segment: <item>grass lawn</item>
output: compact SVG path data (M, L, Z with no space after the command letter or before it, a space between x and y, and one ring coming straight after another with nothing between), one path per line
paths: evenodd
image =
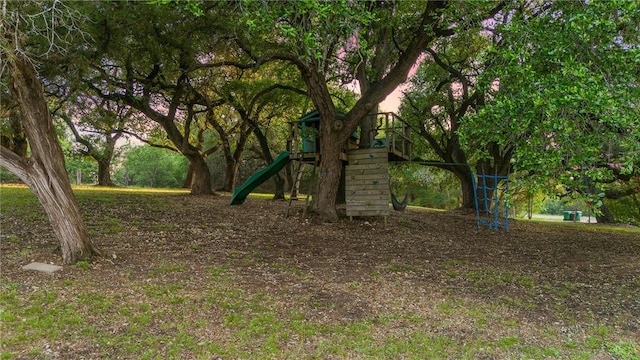
M229 196L192 196L184 191L76 187L75 192L93 241L104 252L104 257L70 266L52 274L21 269L31 261L60 264L60 253L44 212L29 190L20 186L0 186L0 359L311 359L315 358L380 359L640 359L640 229L594 225L512 221L510 233L478 230L472 214L412 209L383 218L360 218L326 225L301 217L304 200L295 202L287 218L287 201L272 201L263 196L249 197L243 205L229 206Z

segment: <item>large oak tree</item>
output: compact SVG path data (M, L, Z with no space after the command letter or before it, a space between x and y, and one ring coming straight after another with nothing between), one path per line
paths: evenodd
M465 138L501 144L515 144L514 159L517 169L528 171L531 175L526 180L553 195L559 188L584 194L592 204L601 204L599 196L606 196L603 185L611 181L638 178L640 162L640 81L640 5L633 1L562 1L542 4L514 3L520 7L497 29L501 41L488 53L494 63L479 79L480 86L489 94L487 104L479 111L479 115L468 120L463 134Z
M275 59L287 61L297 68L307 87L308 93L320 115L320 152L321 160L311 210L326 220L335 220L337 216L335 205L341 174L340 154L350 136L379 103L399 85L405 81L409 72L423 52L435 39L452 35L456 27L466 26L462 16L448 2L432 1L391 2L387 5L372 8L370 2L320 2L312 1L290 2L247 2L242 6L243 16L237 27L238 41L244 50L259 62ZM343 117L339 117L331 96L329 83L356 78L369 80L361 85L361 96L354 106ZM475 22L496 12L502 5L498 3L483 2L472 4ZM376 33L381 37L369 42L366 36L366 29L383 30ZM389 24L399 24L388 29ZM384 59L376 55L385 54Z

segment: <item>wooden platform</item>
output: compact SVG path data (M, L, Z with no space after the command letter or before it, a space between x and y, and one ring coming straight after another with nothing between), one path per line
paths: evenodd
M351 150L348 154L348 164L346 167L346 216L387 216L389 213L389 201L390 197L388 163L388 153L386 148L372 148L366 149Z

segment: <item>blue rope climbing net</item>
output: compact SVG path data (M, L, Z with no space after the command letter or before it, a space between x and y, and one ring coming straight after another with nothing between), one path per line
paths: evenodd
M499 227L504 227L506 232L509 232L508 215L509 208L507 200L500 200L500 195L501 191L507 198L509 182L508 176L504 176L480 174L472 175L477 222L478 230L483 223L488 226L489 230L499 231ZM502 211L504 211L504 217L499 216Z

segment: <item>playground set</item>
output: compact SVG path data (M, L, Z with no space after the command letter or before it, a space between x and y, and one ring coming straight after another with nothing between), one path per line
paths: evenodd
M394 113L389 112L376 114L376 126L371 147L358 149L356 133L342 151L341 158L346 164L345 168L346 214L349 218L364 216L388 216L390 212L389 203L391 198L394 210L402 210L406 207L407 195L401 203L391 193L388 162L411 161L412 140L410 126ZM297 165L294 178L295 182L289 204L298 191L304 167L308 165L313 166L312 176L316 175L316 170L321 160L320 153L320 118L317 111L313 111L290 123L290 136L287 142L287 150L282 152L271 164L255 173L243 184L235 188L231 198L231 205L242 204L251 191L284 168L291 161L295 161ZM508 232L508 205L498 198L499 186L507 186L502 191L508 190L508 178L473 174L478 229L483 224L496 231L503 226ZM500 220L499 212L501 207L506 207L504 221ZM305 199L309 200L310 190ZM481 195L479 204L477 195Z

